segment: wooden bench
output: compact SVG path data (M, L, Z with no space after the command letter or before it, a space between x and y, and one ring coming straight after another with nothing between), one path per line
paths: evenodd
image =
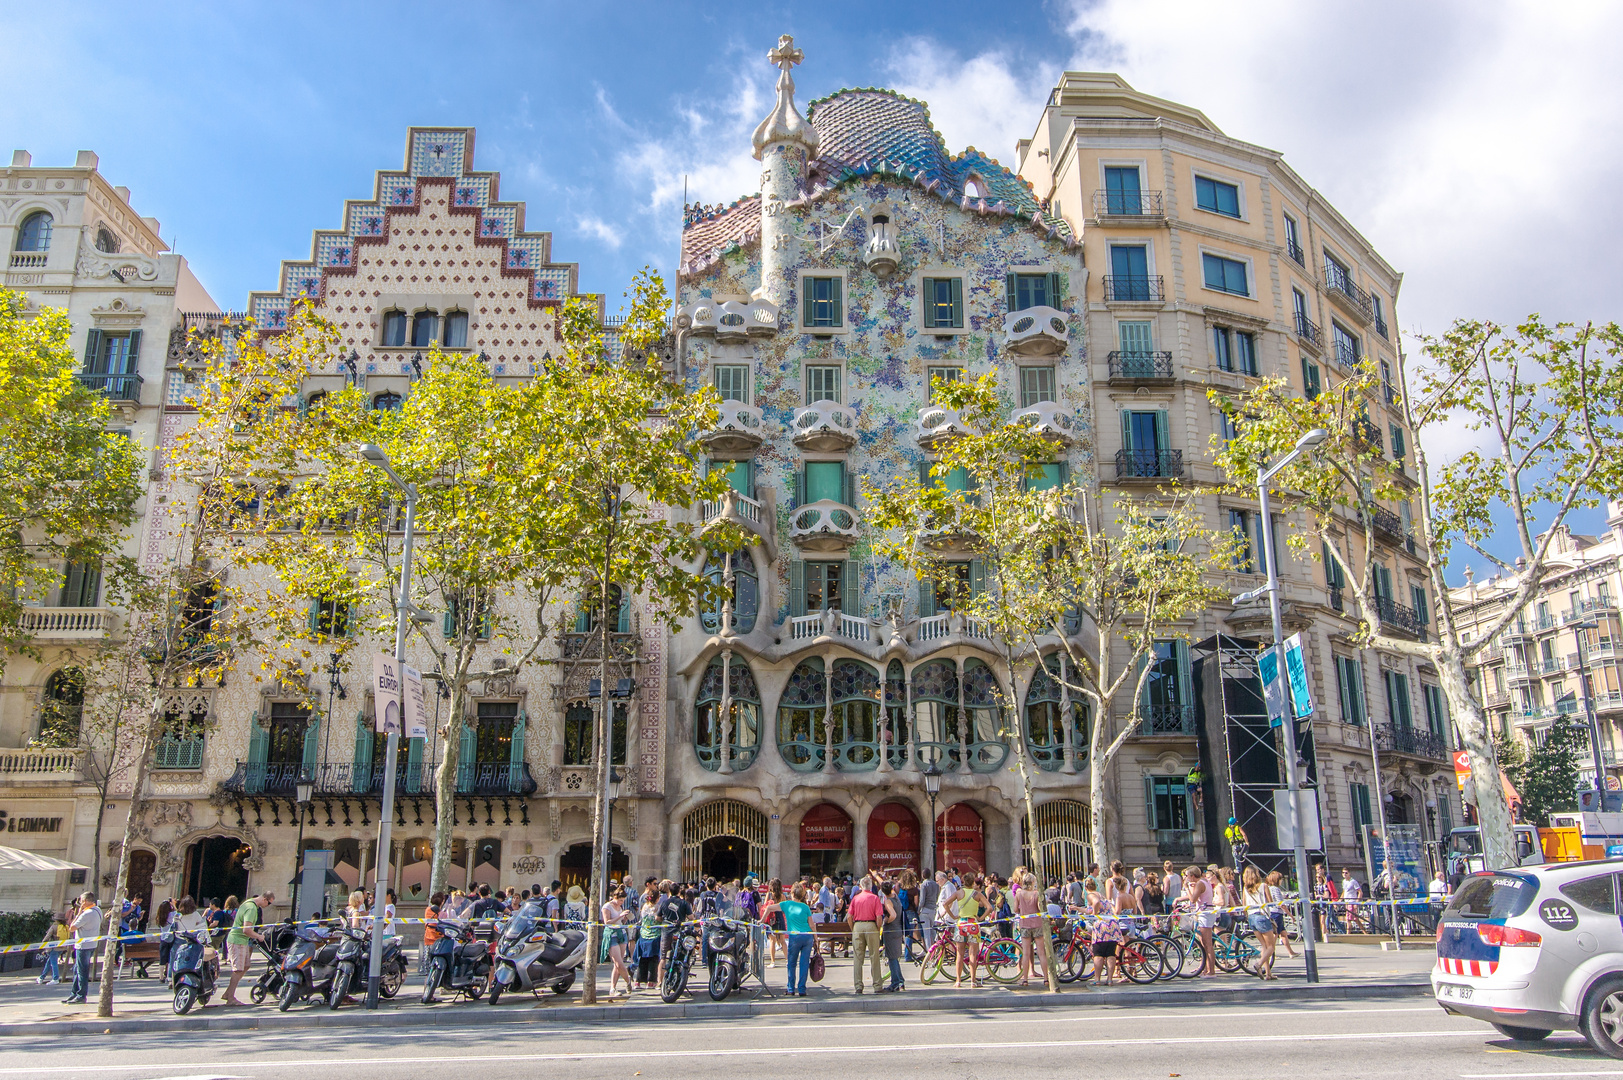
M121 966L121 974L123 968L132 965L136 966L138 977L145 979L150 977L149 966L159 962L159 944L155 942L134 942L124 945Z
M849 922L813 923L817 946L826 956L834 956L837 950L845 957L851 956L851 927Z

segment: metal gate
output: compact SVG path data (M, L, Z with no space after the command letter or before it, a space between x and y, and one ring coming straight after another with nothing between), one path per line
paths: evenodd
M1025 815L1021 815L1022 861L1044 881L1049 878L1062 878L1068 872L1083 873L1090 860L1091 840L1090 814L1086 804L1073 800L1056 800L1034 807L1038 837L1038 852L1034 856L1031 846L1029 824Z
M684 880L693 881L702 877L701 854L704 842L715 837L738 837L749 844L749 870L759 878L766 879L768 862L768 821L763 811L736 800L718 800L695 808L684 818L682 841L682 875Z

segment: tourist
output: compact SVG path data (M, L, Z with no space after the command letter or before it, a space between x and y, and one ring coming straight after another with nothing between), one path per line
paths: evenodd
M623 885L615 885L608 902L601 908L601 918L604 925L603 945L600 961L606 960L612 963L610 986L610 996L614 995L617 981L624 981L626 995L631 994L632 980L624 956L627 939L626 925L634 916L626 908L626 891Z
M80 896L70 924L74 950L74 975L69 997L63 1000L67 1004L86 1004L95 953L98 946L104 914L97 905L94 894L87 891Z
M1293 958L1297 956L1286 928L1286 921L1282 905L1287 899L1287 893L1283 886L1283 874L1279 871L1272 871L1264 879L1264 885L1271 902L1270 917L1275 929L1277 939L1285 944L1289 956Z
M265 938L256 928L262 920L262 911L275 901L275 896L269 889L236 907L234 896L227 901L234 909L234 918L226 939L230 978L222 1004L234 1006L243 1004L234 996L237 987L249 969L251 942L264 942Z
M1201 942L1204 961L1200 975L1207 977L1216 976L1214 941L1214 931L1216 924L1215 897L1214 886L1203 876L1199 867L1191 865L1184 870L1182 897L1179 905L1193 917L1195 927Z
M657 905L657 885L651 878L638 908L638 937L633 952L633 959L636 963L635 990L655 987L654 979L659 960L661 929L658 922Z
M425 921L422 945L419 955L419 974L426 974L429 964L429 958L434 944L444 933L434 924L442 917L441 913L447 906L446 893L438 892L432 895L424 912Z
M944 875L939 872L924 879L919 886L917 893L917 905L921 940L926 950L933 946L936 934L936 917Z
M967 879L954 895L951 902L956 916L955 935L958 944L955 973L955 988L961 988L964 963L967 954L969 962L972 987L979 987L977 974L980 946L980 918L989 908L984 894L977 883Z
M876 982L875 992L899 992L905 989L905 982L900 964L904 944L903 921L903 911L897 898L895 883L883 880L879 885L879 893L884 905L884 923L882 927L882 942L890 973L890 983L881 989Z
M780 902L779 907L785 927L788 995L806 997L806 984L814 941L811 923L811 909L806 903L808 892L805 883L796 883L790 891L790 899Z
M873 889L871 879L864 877L860 884L860 890L850 903L850 915L853 967L853 982L855 993L861 995L864 991L862 967L866 958L871 968L871 980L876 993L881 991L881 966L880 961L881 929L885 917L884 902Z
M1036 951L1040 948L1039 937L1042 932L1042 916L1044 897L1038 888L1035 876L1028 873L1019 882L1020 888L1015 895L1014 912L1019 918L1019 931L1021 944L1020 985L1027 986L1033 970L1042 967ZM1039 977L1047 977L1039 971Z
M1244 868L1243 883L1243 900L1248 924L1256 936L1261 949L1261 954L1257 962L1256 974L1263 980L1272 980L1277 977L1272 974L1277 938L1275 927L1271 914L1272 892L1255 867L1248 866Z
M45 946L42 950L43 967L37 981L41 985L62 981L59 965L62 945L68 938L68 926L61 914L53 914L48 928L44 936Z
M761 911L761 918L766 923L768 930L769 955L766 963L768 967L775 966L777 955L784 953L786 960L785 923L782 907L785 899L781 878L772 878L769 884L766 902Z

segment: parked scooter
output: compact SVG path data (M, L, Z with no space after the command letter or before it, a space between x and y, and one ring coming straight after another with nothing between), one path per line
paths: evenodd
M714 1001L721 1001L738 988L748 969L751 940L749 924L741 921L723 917L712 917L705 920L703 927L706 943L711 960L709 994Z
M587 946L587 933L577 929L552 930L550 920L545 920L546 907L544 901L536 899L527 901L505 924L498 940L495 967L489 992L491 1005L497 1004L503 992L527 990L538 995L542 988L550 988L556 995L566 993L574 983L577 969L584 964Z
M340 944L337 959L337 969L327 996L329 1007L336 1010L354 987L366 985L370 973L371 935L369 930L357 929L345 929L338 931L346 937ZM380 994L385 998L393 998L403 986L406 974L406 965L398 936L390 935L385 938L380 973Z
M172 1009L178 1015L185 1015L198 1001L206 1005L215 990L218 971L218 955L209 942L209 934L205 929L193 932L175 934L170 953L170 982L173 992Z
M685 991L694 956L701 939L701 924L697 921L685 921L676 929L674 949L671 956L666 960L660 991L662 1000L666 1003L674 1003Z
M278 1009L285 1012L295 1003L311 995L325 997L330 989L337 971L337 957L344 937L335 937L331 928L319 925L301 927L296 931L297 939L287 952L283 962L283 983L278 995Z
M459 922L436 920L429 923L442 934L430 949L430 964L422 1000L424 1004L434 1004L437 989L443 988L452 992L453 996L464 995L473 1001L481 998L489 984L492 970L489 944L475 936L474 930L470 925Z
M287 950L297 941L296 929L290 916L283 922L267 929L263 940L255 944L265 961L265 968L248 994L255 1004L261 1004L269 997L277 997L284 982L283 965Z

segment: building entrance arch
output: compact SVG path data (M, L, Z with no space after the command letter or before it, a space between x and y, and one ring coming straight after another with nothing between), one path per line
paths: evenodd
M222 835L198 838L189 848L185 857L182 895L192 896L200 906L210 899L222 901L231 896L246 898L250 877L244 862L252 855L252 848L237 837Z
M800 822L800 853L799 874L819 879L825 876L839 877L852 872L854 825L851 818L844 810L830 803L819 803L809 808Z
M723 876L716 870L729 871L728 879L750 873L764 879L767 875L768 849L768 824L766 814L759 809L737 800L723 799L697 806L684 817L682 825L682 879L692 881L704 876Z
M567 847L558 859L558 877L565 887L577 885L584 890L589 889L594 849L594 845L588 842L580 842ZM610 869L610 880L623 880L629 871L629 859L627 853L617 843L611 848Z

